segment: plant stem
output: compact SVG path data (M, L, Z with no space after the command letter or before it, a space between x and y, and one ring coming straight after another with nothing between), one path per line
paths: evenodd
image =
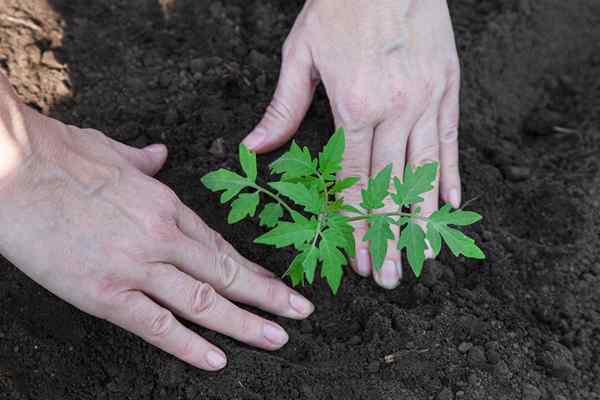
M429 221L427 217L423 217L409 213L399 212L389 212L391 213L373 214L367 214L355 217L349 218L350 223L351 222L370 219L370 217L379 216L403 216L418 219L425 221Z
M260 186L256 184L254 184L250 186L261 192L267 195L276 201L283 207L292 215L294 211L288 204L277 195L267 189Z

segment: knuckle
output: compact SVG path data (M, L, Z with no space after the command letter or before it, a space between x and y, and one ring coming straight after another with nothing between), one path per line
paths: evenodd
M125 291L129 288L123 280L114 275L108 275L101 278L92 288L92 296L98 301L100 309L108 309L118 302L115 300Z
M176 228L176 225L172 216L163 214L157 214L148 218L148 223L147 221L149 232L151 239L161 242L173 242L177 240L179 236L179 234Z
M270 120L281 121L286 121L292 119L293 115L291 108L277 95L275 95L265 111L265 118Z
M415 150L409 154L409 159L414 160L413 165L418 165L425 164L430 162L439 161L439 143L431 143L420 148Z
M174 315L170 312L166 310L162 310L157 313L147 320L147 325L146 327L148 336L156 340L159 340L167 336L175 323L175 319Z
M340 100L336 103L336 111L342 123L349 129L359 129L374 124L382 118L382 111L378 105L378 102L372 102L368 93L368 88L359 81L345 90L343 95ZM360 78L354 79L357 82Z
M197 282L194 286L191 296L190 307L190 311L191 315L197 316L204 315L210 312L213 308L216 301L216 294L213 288L209 284Z
M154 196L164 210L174 213L179 205L180 202L178 197L174 191L168 187L162 184L158 186L156 195Z
M218 290L227 290L233 285L237 278L239 274L240 267L238 263L231 257L227 254L221 251L218 257L217 269L218 275Z
M443 128L443 129L440 134L440 141L443 143L453 143L457 141L458 139L458 124L456 123L452 123Z

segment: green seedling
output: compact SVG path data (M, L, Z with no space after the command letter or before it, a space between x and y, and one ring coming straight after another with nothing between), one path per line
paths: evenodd
M427 217L420 216L418 206L423 200L422 195L432 190L439 166L435 161L415 168L407 164L403 179L391 176L392 168L391 164L369 179L367 188L362 190L362 203L357 207L344 203L343 193L358 183L359 177L347 177L338 181L335 174L341 170L345 146L344 130L339 128L314 160L306 146L302 148L293 141L289 150L270 165L271 174L279 175L279 180L262 185L257 182L256 155L242 144L239 148L240 163L245 177L223 168L209 173L202 178L202 183L210 190L216 192L223 191L220 198L222 203L232 201L227 223L233 224L247 217L254 217L262 200L267 200L258 216L259 224L270 230L255 239L255 243L278 247L292 246L298 251L285 275L290 277L294 286L308 282L312 284L319 264L321 277L325 279L334 294L338 291L348 257L355 257L355 244L351 222L367 219L370 227L364 238L369 244L373 267L377 270L381 269L390 241L396 239L392 226L397 225L401 231L396 243L397 249L405 251L412 271L418 278L422 271L428 242L434 256L439 255L443 241L454 255L484 260L485 256L473 239L454 227L470 225L482 219L478 213L461 209L455 210L447 204ZM380 212L388 195L397 209L392 212Z

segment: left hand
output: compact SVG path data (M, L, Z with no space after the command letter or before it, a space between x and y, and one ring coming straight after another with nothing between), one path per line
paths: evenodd
M360 189L366 187L368 177L378 172L389 163L393 163L393 175L402 177L405 163L415 166L432 161L440 161L439 180L420 206L422 215L428 215L438 209L438 196L458 208L460 204L460 180L458 168L458 135L460 68L446 0L307 0L305 5L284 45L280 78L273 99L260 123L244 141L249 148L259 153L273 150L288 141L296 132L310 104L318 82L322 81L329 97L336 126L346 129L346 153L340 177L359 176L360 184L344 193L348 203L360 204ZM390 289L398 286L402 273L400 251L390 245L382 269L372 273L379 286ZM367 243L362 240L369 226L363 221L355 225L357 259L352 265L361 276L370 276L372 269Z

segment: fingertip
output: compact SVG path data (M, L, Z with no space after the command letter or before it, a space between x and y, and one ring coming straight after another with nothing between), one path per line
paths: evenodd
M256 152L260 152L263 143L264 143L266 136L266 132L262 127L258 126L250 133L246 137L242 142L249 150Z
M395 289L399 284L401 280L402 276L402 266L400 261L386 260L379 271L374 271L373 274L375 280L378 285L383 288L389 290Z
M216 348L209 350L206 354L206 362L209 367L209 370L213 371L217 371L223 369L227 364L227 359L225 355L221 350Z
M289 301L291 308L295 311L295 315L290 316L295 319L304 319L310 316L315 310L315 306L307 299L296 292L292 292L289 297Z
M446 202L447 200L453 207L457 209L460 208L461 198L461 196L457 188L453 188L448 191Z
M360 276L364 277L368 277L371 273L372 268L370 254L368 248L359 248L357 253L356 266L356 271Z

